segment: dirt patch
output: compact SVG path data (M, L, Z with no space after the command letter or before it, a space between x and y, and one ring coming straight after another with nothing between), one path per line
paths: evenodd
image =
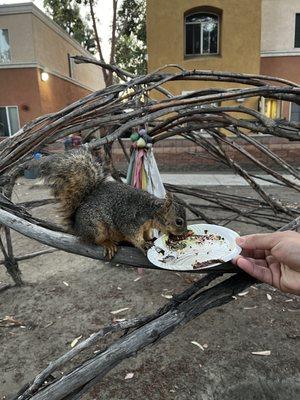
M241 400L266 399L295 400L300 398L300 372L299 367L300 345L299 315L300 301L296 296L285 295L265 285L259 285L225 306L209 311L187 325L179 328L159 343L146 349L135 357L125 361L106 376L102 383L95 387L84 399L119 400L133 400L137 398L158 400ZM52 360L68 350L73 339L80 336L84 338L112 321L110 311L126 307L130 308L120 316L127 318L151 313L168 301L160 294L181 292L190 284L187 280L194 279L194 275L145 270L140 280L136 269L115 266L60 251L20 263L26 285L21 288L12 288L0 293L0 318L11 315L23 324L17 327L0 327L1 346L0 361L0 399L7 399L31 379ZM48 197L48 191L42 187L30 189L31 182L22 180L15 193L15 200L23 201ZM39 250L45 246L14 233L13 237L17 255ZM53 205L38 208L35 215L57 221L57 211ZM252 227L232 224L232 227L246 233L258 230ZM111 338L105 338L91 352L103 349L111 342ZM254 356L251 351L271 350L271 356ZM0 272L0 281L10 282L3 268ZM192 340L206 346L204 351L191 343ZM234 188L239 194L248 193L246 188ZM123 379L129 371L134 373L133 379ZM287 199L294 201L293 193L286 193ZM74 362L78 363L83 359L81 355ZM271 301L266 297L271 294Z

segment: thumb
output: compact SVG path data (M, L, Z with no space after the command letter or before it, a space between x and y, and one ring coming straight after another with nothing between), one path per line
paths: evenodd
M251 250L270 250L280 241L281 237L281 233L271 233L269 234L256 234L239 237L236 240L236 242L241 248Z

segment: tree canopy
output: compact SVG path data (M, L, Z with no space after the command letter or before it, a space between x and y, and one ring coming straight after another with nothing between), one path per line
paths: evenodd
M103 55L101 41L98 30L98 22L95 11L97 0L44 0L44 5L48 13L56 23L60 25L68 34L78 41L81 45L94 54L98 53L100 60L107 63L116 64L128 71L135 74L143 74L147 71L146 48L146 0L112 0L113 9L113 13L111 25L111 46L109 59L105 60ZM80 16L80 7L87 7L91 20L91 29L86 20ZM103 71L105 82L107 86L111 85L113 81L113 76L111 71Z
M137 74L145 74L147 69L146 50L146 0L124 0L117 14L117 33L116 54L115 59L117 64L130 72Z
M88 25L87 21L81 17L80 12L79 6L75 0L44 0L44 6L47 12L57 24L63 28L67 33L81 44L86 49L93 54L95 53L95 42L94 33L92 29Z

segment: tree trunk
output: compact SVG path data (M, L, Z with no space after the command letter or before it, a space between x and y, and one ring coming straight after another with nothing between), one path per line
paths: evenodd
M89 0L90 11L91 15L94 33L96 42L97 48L99 55L100 60L103 62L105 62L102 51L100 40L97 27L95 14L93 6L93 0ZM105 69L102 69L105 83L106 86L108 86L111 84L109 83L112 79L111 78L112 73L109 71Z

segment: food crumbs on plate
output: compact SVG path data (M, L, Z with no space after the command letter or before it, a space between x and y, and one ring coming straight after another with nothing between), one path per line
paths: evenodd
M204 262L196 261L193 265L193 269L200 269L205 267L210 266L217 264L221 264L225 262L224 261L220 259L211 259L213 260L202 261Z
M170 261L173 261L177 258L173 255L168 255L164 257L161 261L162 263L166 263Z
M207 231L203 231L206 232L204 235L198 235L196 234L192 231L188 231L186 234L182 235L175 235L169 234L166 244L170 249L175 250L182 250L189 246L191 248L193 247L193 243L190 242L193 241L197 244L202 244L208 241L210 242L216 240L221 240L221 236L216 234L208 234Z

